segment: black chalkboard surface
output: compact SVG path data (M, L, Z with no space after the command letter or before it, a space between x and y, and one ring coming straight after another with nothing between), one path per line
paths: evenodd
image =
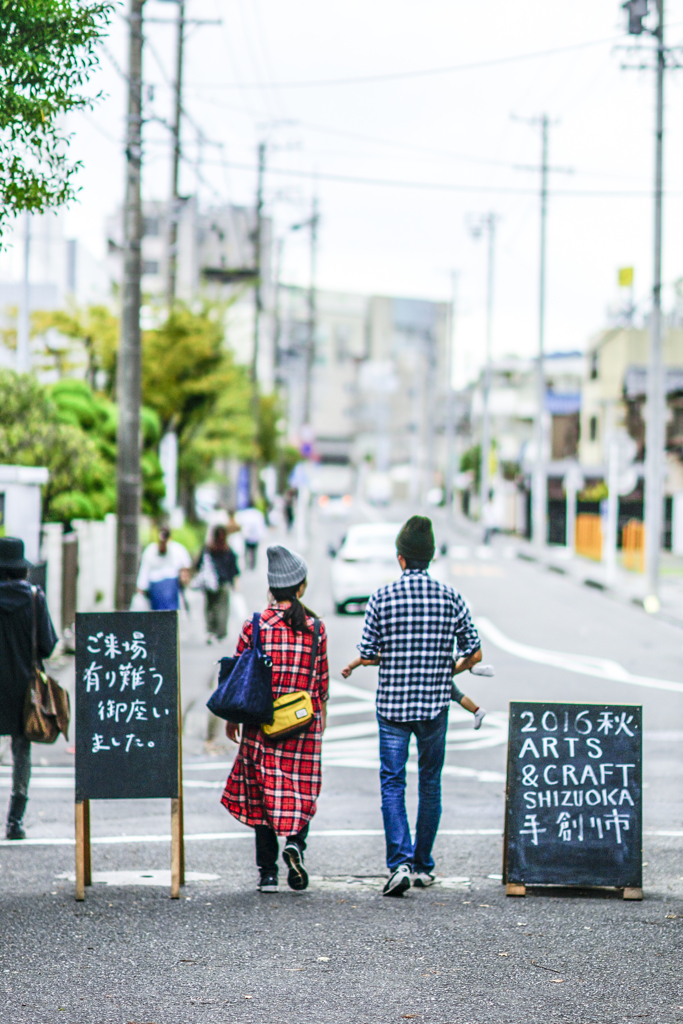
M179 798L178 665L177 611L149 612L79 613L76 619L76 800L131 798Z
M642 887L642 707L631 705L576 704L510 702L504 866L504 881L511 884Z

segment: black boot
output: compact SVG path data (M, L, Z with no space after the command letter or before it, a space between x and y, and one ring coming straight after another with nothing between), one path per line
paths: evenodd
M22 826L22 822L27 802L27 796L19 795L12 795L10 802L8 813L6 829L6 839L11 840L22 840L26 838L26 833Z

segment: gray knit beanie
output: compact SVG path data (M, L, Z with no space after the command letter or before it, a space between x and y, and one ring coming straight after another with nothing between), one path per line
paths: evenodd
M269 587L278 589L282 589L302 583L308 574L308 566L302 557L280 545L274 545L267 548L268 566L268 571L267 575Z

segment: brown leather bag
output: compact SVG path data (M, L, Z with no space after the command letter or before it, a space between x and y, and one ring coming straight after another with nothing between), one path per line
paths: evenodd
M27 691L24 712L24 736L32 742L50 744L55 742L61 731L67 740L70 718L70 701L68 692L42 670L38 659L37 640L36 587L32 585L32 663L30 684Z

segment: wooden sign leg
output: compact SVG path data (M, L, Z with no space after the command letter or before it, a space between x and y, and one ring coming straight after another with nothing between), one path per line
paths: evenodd
M171 801L171 890L170 897L177 900L180 895L180 885L184 883L183 859L182 850L183 843L182 824L182 800L174 797Z
M75 850L76 872L76 888L75 897L77 901L83 901L85 896L84 887L92 884L90 834L90 808L88 800L75 802Z
M506 896L510 896L523 897L526 895L526 887L524 884L508 883L506 885Z
M180 886L185 886L185 861L184 838L184 800L182 787L181 785L179 800L179 830L180 858L179 882Z

